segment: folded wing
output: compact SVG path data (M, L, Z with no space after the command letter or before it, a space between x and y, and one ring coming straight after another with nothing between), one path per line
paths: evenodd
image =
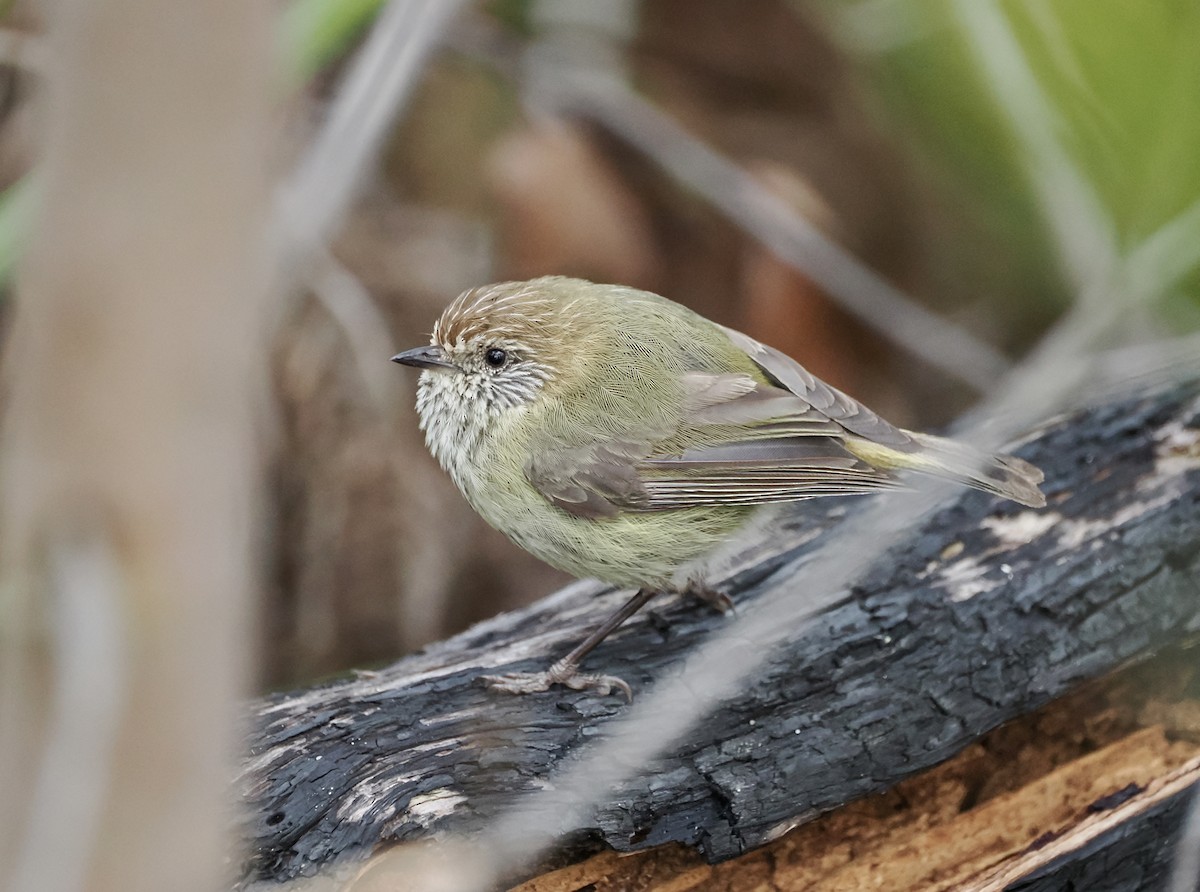
M867 493L897 486L894 475L865 461L845 448L846 438L875 436L901 450L915 448L913 439L849 397L821 382L788 357L735 332L728 332L762 369L766 382L748 373L685 372L681 377L683 399L672 429L642 430L637 438L598 438L587 445L541 450L525 467L530 482L553 504L577 516L596 518L628 511L640 512L717 505L760 505L819 497Z

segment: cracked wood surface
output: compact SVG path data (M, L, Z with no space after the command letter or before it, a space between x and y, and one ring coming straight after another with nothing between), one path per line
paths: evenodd
M630 855L601 854L533 878L511 892L647 892L668 888L675 892L740 892L749 888L776 892L850 892L875 888L892 892L1001 892L1067 890L1143 892L1165 886L1186 801L1187 785L1200 776L1200 741L1193 728L1142 726L1145 684L1159 674L1182 671L1189 679L1195 676L1192 657L1176 652L1060 699L993 732L951 760L903 782L887 792L851 803L740 857L711 866L695 852L676 844ZM386 850L371 861L377 877L403 847Z
M1200 619L1196 571L1200 556L1200 385L1191 383L1090 407L1050 425L1018 451L1046 471L1049 506L1039 512L964 491L864 574L843 601L778 648L737 699L724 704L645 771L617 789L572 838L572 850L637 850L674 842L694 847L712 862L734 857L795 825L951 758L1002 722L1034 710L1080 683L1195 635ZM515 699L484 690L479 674L537 669L565 651L627 595L580 583L519 612L503 615L383 670L258 703L240 790L245 807L246 880L295 877L385 844L474 829L501 815L520 793L538 788L559 761L597 736L625 708L620 700L560 690ZM585 668L620 675L643 690L701 638L729 620L680 601L665 600L605 642ZM773 571L804 559L855 504L808 503L781 521L774 540L792 546L733 578L730 594L743 609L777 584L795 585L796 576Z

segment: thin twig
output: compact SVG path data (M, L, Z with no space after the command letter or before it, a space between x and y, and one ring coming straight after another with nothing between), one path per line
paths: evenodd
M365 286L328 251L319 251L311 283L313 294L342 332L353 356L360 378L377 412L384 417L393 417L399 404L398 389L399 379L382 359L396 353L386 320Z
M128 596L121 582L121 571L104 528L96 525L69 540L56 542L49 550L49 594L53 611L54 700L43 758L37 769L37 779L23 839L12 875L12 889L78 889L87 886L88 865L101 836L103 810L111 783L120 721L129 693L128 641L125 634L130 624L123 603Z
M346 214L369 167L373 163L391 127L413 91L428 60L464 0L394 0L383 11L344 78L321 131L278 196L276 224L286 246L280 261L287 270L302 256L327 244Z
M277 317L289 310L300 288L309 278L317 300L341 330L374 404L387 416L396 403L382 358L391 354L385 322L370 293L349 270L335 261L329 248L394 123L414 91L428 61L465 0L393 0L379 16L345 76L316 139L276 196L273 234L276 241L275 274L281 300L271 307Z
M651 158L684 185L698 193L785 262L805 274L840 305L876 331L924 361L983 392L1009 368L1009 362L999 351L955 324L920 305L853 256L743 168L712 149L631 90L614 85L571 85L568 79L555 91L551 107L560 112L573 112L590 117Z
M928 310L877 274L735 162L715 151L607 71L565 68L557 78L544 73L526 98L534 114L576 114L592 119L647 156L671 176L706 200L784 261L817 283L834 301L882 335L938 369L984 392L1011 366L1009 360L995 348L954 323ZM453 47L468 56L484 61L509 79L519 77L522 70L515 58L516 46L478 17L466 17L449 38Z

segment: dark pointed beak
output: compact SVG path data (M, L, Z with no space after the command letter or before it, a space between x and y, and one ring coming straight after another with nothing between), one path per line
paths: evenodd
M430 345L411 349L400 353L390 358L394 362L423 369L446 370L457 370L457 366L448 360L441 348L435 345Z

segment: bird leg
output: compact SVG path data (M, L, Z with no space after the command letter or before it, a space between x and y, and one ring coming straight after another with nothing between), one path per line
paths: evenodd
M512 673L495 676L482 676L490 688L507 693L520 694L546 691L555 683L577 690L595 689L600 695L607 695L615 689L620 691L628 702L632 701L632 689L623 679L611 675L580 673L578 669L583 659L609 635L619 627L657 594L656 590L643 588L577 646L543 672L527 673Z

